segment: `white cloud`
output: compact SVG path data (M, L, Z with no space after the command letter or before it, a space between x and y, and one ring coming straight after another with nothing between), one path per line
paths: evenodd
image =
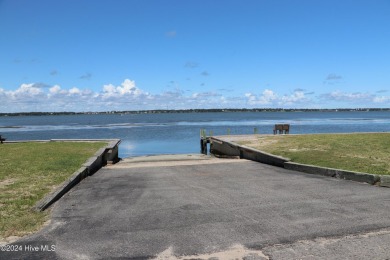
M263 91L262 95L261 95L259 100L260 104L265 105L270 104L274 101L278 99L278 95L273 92L272 90L267 89Z
M245 96L247 98L247 102L249 105L256 106L254 105L269 106L271 107L276 106L284 106L289 105L287 106L298 104L308 100L303 91L299 90L300 91L294 91L293 94L289 95L283 95L281 96L276 93L272 90L266 88L258 98L255 94L251 93L246 93Z
M81 94L81 93L80 89L79 89L75 87L74 87L69 90L69 94L73 95L77 95Z
M380 97L375 97L373 100L374 103L383 103L390 102L390 96L378 96Z
M220 97L221 95L221 94L214 92L196 92L191 95L192 98L197 98L208 99L214 97Z
M374 99L374 95L373 95L369 93L363 93L359 92L351 93L345 92L338 90L325 94L321 95L321 97L329 100L344 101L371 101Z
M286 95L281 98L281 102L282 104L286 104L290 105L301 102L307 100L306 96L305 98L305 93L302 91L296 91L291 95Z
M93 92L87 89L83 90L82 90L76 87L74 87L68 90L64 89L63 89L58 85L54 85L53 87L49 88L49 92L47 95L48 98L52 98L56 97L58 98L62 98L66 96L74 96L72 97L79 95L79 96L83 95L87 95L92 93Z
M1 101L4 103L10 102L14 103L21 102L29 103L34 102L42 96L45 96L44 91L35 84L33 83L29 83L31 84L22 84L19 88L14 91L2 91L3 97L3 98L7 100Z
M126 79L121 85L116 87L112 84L108 84L103 86L103 90L102 97L105 98L117 97L126 96L135 97L135 98L141 95L141 94L148 95L148 93L144 93L143 91L136 87L135 83L136 82L128 79Z
M115 93L116 91L116 89L114 85L110 84L106 85L104 85L103 88L103 92L106 93L110 94L111 93Z
M56 94L60 93L61 89L62 88L58 85L54 85L53 87L49 88L49 92L54 95L55 94Z
M19 89L18 89L14 92L13 93L15 96L20 95L35 96L40 94L43 92L41 88L35 87L35 84L22 84Z
M346 92L338 90L320 95L319 98L322 102L336 102L345 106L343 107L378 107L379 104L382 107L388 107L390 104L390 96L379 96L375 95L380 93L373 94L368 92L363 93L361 92ZM353 104L352 106L348 104Z

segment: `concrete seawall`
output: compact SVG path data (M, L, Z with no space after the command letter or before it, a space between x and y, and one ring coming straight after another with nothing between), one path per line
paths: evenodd
M291 162L290 159L270 154L263 151L235 143L234 140L245 140L246 137L252 138L255 136L218 136L216 137L209 137L210 145L210 153L219 156L236 156L240 158L259 162L301 172L312 174L320 175L342 179L356 181L384 187L390 187L390 176L386 175L380 175L358 172L344 170L297 163Z

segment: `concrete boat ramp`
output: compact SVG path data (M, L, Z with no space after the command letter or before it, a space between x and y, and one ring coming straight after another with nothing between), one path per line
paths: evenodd
M20 252L0 252L0 259L235 259L390 259L390 189L349 181L297 172L242 159L224 159L201 155L170 155L127 158L117 164L104 167L92 176L85 179L52 206L51 223L38 233L22 239L13 244L24 247ZM43 245L54 246L55 250L25 250Z

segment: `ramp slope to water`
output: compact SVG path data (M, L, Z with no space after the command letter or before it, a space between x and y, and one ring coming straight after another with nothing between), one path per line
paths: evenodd
M211 255L216 252L231 252L244 249L251 254L258 252L256 259L265 259L273 254L284 255L268 248L273 245L295 243L301 240L312 240L317 238L336 237L375 231L390 228L390 189L376 187L354 182L300 173L245 160L223 159L212 158L201 155L175 155L126 159L115 165L103 168L92 176L86 179L60 200L54 207L50 225L40 232L18 242L25 245L43 242L56 244L56 252L39 252L33 254L43 258L77 259L106 259L123 257L146 259L158 256L178 259L184 255ZM376 251L386 255L386 245L376 244ZM33 253L21 252L18 256L26 256ZM260 254L263 249L268 252L268 256ZM374 249L368 254L376 254ZM8 253L7 257L17 255Z

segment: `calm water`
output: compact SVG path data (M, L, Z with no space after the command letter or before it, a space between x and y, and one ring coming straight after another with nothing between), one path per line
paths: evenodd
M120 146L120 156L124 157L157 154L199 153L199 132L201 128L212 131L214 135L226 134L229 128L231 134L253 134L255 126L259 133L271 134L275 123L287 123L291 125L290 133L314 133L359 132L390 132L390 112L257 112L244 112L242 113L194 113L160 114L97 115L44 116L0 117L0 134L10 140L53 139L60 138L119 138L123 140Z

